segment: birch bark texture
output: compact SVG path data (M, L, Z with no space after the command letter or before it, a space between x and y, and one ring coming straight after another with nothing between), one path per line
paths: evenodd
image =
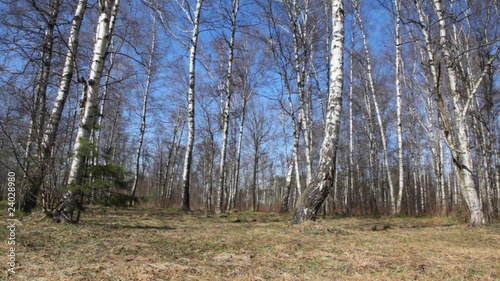
M334 183L336 168L336 155L340 123L340 118L342 106L342 97L344 72L343 68L344 64L344 13L342 0L334 0L332 3L332 29L333 35L330 50L330 76L329 92L327 106L327 112L325 125L324 138L320 151L319 165L312 182L303 193L291 220L292 224L299 224L307 220L315 220L316 216Z
M84 107L82 112L74 147L72 161L67 182L68 186L80 185L83 181L83 174L85 166L86 157L82 153L82 149L85 144L89 142L96 116L98 107L98 97L100 84L102 73L106 58L108 43L112 38L111 28L116 17L120 0L101 0L99 3L99 16L96 31L96 38L88 82L88 87L83 87L87 89ZM79 192L74 193L69 191L65 194L63 199L53 211L52 213L56 221L68 223L73 223L73 213L80 203L80 199L76 198Z
M439 34L439 46L447 77L449 89L442 89L440 81L440 71L438 62L431 44L430 36L426 29L429 24L426 20L426 16L420 2L414 1L421 24L421 31L424 36L434 87L439 118L442 125L442 133L445 141L450 150L457 179L457 184L468 208L469 212L469 220L470 226L477 227L485 224L485 220L480 199L475 184L475 177L469 137L469 126L467 122L471 102L476 94L477 87L483 79L486 68L476 81L460 81L461 65L457 60L461 56L455 52L452 45L457 43L449 34L449 24L447 21L447 16L441 0L433 0L432 3L437 19ZM445 104L445 100L450 100L453 108L452 113ZM475 85L471 90L460 85L468 83ZM450 97L448 98L444 96L447 92ZM492 63L491 59L488 64Z
M216 213L221 213L223 210L224 193L225 187L224 188L225 179L227 142L229 130L229 120L231 107L232 91L232 78L234 55L234 49L237 24L237 19L239 11L239 0L232 0L231 25L231 31L229 43L229 51L228 62L225 85L225 95L226 100L222 116L222 138L219 174L219 179L217 189Z
M442 0L434 0L433 2L439 25L440 45L443 55L447 71L454 109L454 114L456 126L456 144L452 137L452 130L445 131L445 138L448 138L448 143L452 151L453 162L457 170L459 187L469 209L469 222L471 226L481 226L485 224L481 203L475 187L474 170L469 140L468 131L469 127L466 120L467 112L467 107L472 97L472 93L466 93L466 99L462 98L462 91L459 86L458 68L458 64L455 60L455 56L452 52L450 39L448 35L445 11L441 4Z
M70 89L70 88L75 66L76 57L78 50L79 36L81 25L87 5L87 0L79 0L72 22L68 44L68 49L63 69L62 76L59 86L56 99L54 103L48 123L42 139L40 173L42 180L53 167L53 157L52 153L62 115ZM44 192L42 189L42 207L44 211L47 211L44 198ZM39 185L43 185L43 182L39 182Z
M57 96L53 106L47 127L44 133L42 145L42 152L45 159L43 164L47 165L48 158L51 157L53 147L54 147L58 129L69 91L71 82L74 72L76 56L78 51L79 37L80 30L87 4L87 0L79 0L72 22L68 44L68 49L63 69L62 76L59 86Z
M401 211L401 206L403 194L404 184L404 167L403 163L404 161L403 140L402 117L402 104L401 83L402 71L401 64L402 60L401 53L401 17L400 13L401 7L400 8L401 1L397 0L394 0L395 10L396 10L395 33L395 46L396 50L395 65L396 74L395 81L396 88L397 118L397 132L398 154L398 195L396 199L395 208L396 208L395 212L400 215Z
M60 0L55 0L48 3L48 8L47 12L39 11L47 14L45 21L46 26L41 48L40 62L32 107L31 120L29 126L28 139L26 145L24 157L25 161L23 169L23 179L22 186L27 186L27 190L21 202L21 207L24 212L29 213L32 209L36 207L38 194L43 180L41 172L36 170L32 173L32 163L35 158L33 154L33 150L36 144L41 145L41 132L45 124L46 99L48 86L51 73L54 41L54 32L61 5ZM39 151L38 156L41 156Z
M195 132L195 76L196 58L198 38L199 32L200 18L203 0L197 0L194 14L194 18L191 19L193 26L190 49L189 66L188 97L187 95L188 105L188 132L182 179L182 196L180 209L183 211L190 211L190 177L191 167L193 160L193 151Z
M293 66L296 77L296 85L299 98L299 115L298 122L300 123L299 127L304 133L304 140L306 167L306 186L311 182L313 169L312 166L312 128L311 119L309 115L310 111L305 110L309 108L308 102L310 99L307 95L311 93L305 90L306 76L311 74L306 72L309 64L308 60L310 56L312 43L309 40L312 35L308 33L308 18L311 1L306 1L299 3L295 0L284 1L286 11L289 19L289 26L293 41Z

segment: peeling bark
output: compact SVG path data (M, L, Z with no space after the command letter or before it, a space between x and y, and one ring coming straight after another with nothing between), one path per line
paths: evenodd
M336 154L340 123L340 117L342 106L343 81L344 33L344 13L342 0L334 0L332 4L332 11L333 17L332 22L333 36L331 44L330 79L330 83L327 107L326 126L325 125L324 140L320 152L319 166L313 180L303 194L291 220L292 224L298 224L308 220L315 220L316 216L334 183L336 168Z

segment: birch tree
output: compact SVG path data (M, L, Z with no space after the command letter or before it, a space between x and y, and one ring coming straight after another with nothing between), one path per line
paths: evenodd
M389 198L390 210L391 214L396 214L396 208L394 194L394 190L392 181L392 177L389 164L389 160L387 144L387 139L383 120L382 115L378 101L373 74L373 69L364 26L362 19L361 20L360 8L357 0L353 0L356 12L356 17L360 30L363 41L364 49L366 58L368 82L369 82L369 89L373 103L379 127L382 145L384 161L384 165L386 170L387 178L389 189Z
M298 116L292 97L293 90L292 87L292 79L288 65L294 63L287 46L291 43L287 42L282 30L282 24L279 20L279 13L275 11L272 1L267 1L265 9L268 22L269 36L268 42L275 62L278 65L276 70L281 78L286 96L286 102L280 102L283 109L291 119L293 133L293 143L289 165L285 183L285 193L282 200L281 212L288 212L288 202L292 188L292 177L295 173L297 195L301 196L302 190L300 177L299 154L299 149L301 126L300 116ZM292 43L294 47L297 44Z
M241 158L242 150L244 126L245 126L246 110L248 101L251 96L251 93L245 94L244 92L243 95L241 105L241 109L238 127L238 137L236 151L235 155L236 159L236 164L234 168L235 169L234 174L234 181L231 194L230 201L230 208L235 208L238 192L240 177Z
M40 61L34 94L31 117L25 151L25 161L23 169L23 186L29 186L21 204L21 208L28 213L36 206L36 200L40 187L42 179L42 174L38 171L31 172L32 164L37 157L32 153L35 148L40 149L42 134L45 124L47 89L49 82L51 73L54 41L54 33L58 16L61 8L61 4L60 0L53 0L48 3L47 11L44 10L35 3L30 3L41 15L46 26L42 41L39 61ZM37 150L38 156L40 154Z
M89 142L97 112L98 106L98 97L103 68L106 60L108 44L113 34L109 33L117 14L120 0L101 0L99 3L99 16L96 31L96 35L92 60L89 77L87 84L84 102L83 112L81 112L81 117L75 142L72 161L67 183L68 186L77 186L83 183L83 174L85 166L86 156L82 152L84 148ZM55 220L59 222L73 223L73 212L81 206L81 193L77 190L76 192L70 191L66 192L63 199L52 212Z
M226 170L226 158L227 142L229 127L229 120L231 107L232 91L232 79L234 55L234 51L237 23L237 19L239 11L239 0L231 0L231 13L230 20L231 24L230 31L230 37L228 45L229 51L226 76L225 87L224 91L226 100L222 115L222 139L219 170L219 179L217 189L217 198L216 213L220 213L223 211L225 174Z
M355 42L355 35L354 28L351 37L350 48L351 53L349 56L349 94L348 98L349 114L349 173L348 185L346 189L346 194L349 194L349 192L354 192L354 133L353 110L354 89L353 80L353 61L354 61L352 52L354 52Z
M459 53L457 46L460 35L457 30L456 23L448 20L447 13L454 15L453 11L447 11L440 0L433 0L431 4L438 24L438 32L439 36L438 47L444 67L449 88L442 87L440 61L433 47L430 34L426 29L430 24L420 2L414 1L419 19L419 24L423 35L433 83L433 88L442 129L442 135L450 151L458 187L469 210L469 222L471 226L481 226L485 224L485 220L481 202L476 188L474 167L472 157L469 127L468 121L471 113L471 107L478 89L487 73L493 61L497 59L498 53L492 56L484 65L478 76L471 73L465 76L467 72L462 61L465 55L470 52L470 49ZM452 110L446 105L446 101L450 102Z
M45 198L45 191L40 188L44 185L44 179L46 175L53 167L53 149L62 115L70 88L75 66L76 57L78 50L79 35L80 29L87 3L87 0L80 0L76 8L71 27L68 43L68 48L56 99L50 115L48 123L42 138L41 149L41 157L40 161L38 181L34 182L24 204L25 207L24 211L28 211L29 207L36 206L36 197L40 190L42 191L42 210L48 211ZM33 200L30 204L28 200Z
M321 206L328 195L330 189L333 185L336 171L336 154L340 123L340 117L342 106L343 80L344 52L344 13L342 0L332 0L332 30L333 34L332 38L330 54L330 79L324 137L320 152L319 166L312 182L304 192L293 215L292 220L292 224L299 224L306 220L314 220Z
M265 74L267 72L268 60L262 53L262 49L260 44L255 44L254 37L249 34L252 34L245 29L244 35L244 39L240 40L241 44L237 45L239 55L235 57L234 71L234 89L239 101L237 111L239 115L239 119L237 125L237 139L235 155L235 162L233 176L233 183L230 189L230 196L229 201L230 208L235 208L238 196L241 170L241 161L244 132L247 116L247 108L251 98L255 95L258 88L265 84L266 79Z
M265 143L268 142L272 134L271 127L268 121L268 117L264 110L264 105L251 103L250 113L248 125L248 136L250 145L253 150L252 161L252 173L251 196L252 207L253 211L258 211L259 193L258 172L262 157L266 154L265 149Z
M396 50L395 55L395 65L396 75L395 79L396 91L397 124L398 159L398 195L395 204L396 209L395 211L398 215L401 211L401 206L403 194L404 184L404 177L403 140L402 117L402 105L401 82L402 74L401 76L402 69L401 65L402 61L401 52L401 29L400 0L394 0L395 10L396 11L395 18L395 46Z
M299 98L299 117L300 127L303 131L305 147L306 169L306 183L309 184L312 179L312 131L311 120L308 102L310 99L308 96L309 91L305 89L307 69L309 66L309 61L311 50L313 45L311 41L312 34L308 32L308 25L311 1L307 0L299 3L295 0L284 1L286 11L288 15L290 31L293 40L293 67L296 77L297 91Z
M446 21L446 11L442 5L441 0L434 0L433 3L439 26L439 38L440 46L448 76L451 98L454 110L454 117L456 126L454 129L447 116L443 122L445 129L444 136L451 151L453 162L458 173L458 183L469 210L469 218L471 226L481 226L485 224L485 220L480 199L476 190L474 169L470 147L470 142L468 128L467 117L469 113L470 107L477 90L475 86L480 84L484 75L474 82L474 88L470 90L463 89L462 83L467 83L467 81L460 81L460 76L462 69L460 69L460 64L457 60L457 55L453 50L452 44L458 42L448 35L448 24ZM438 109L442 116L447 115L444 108L441 103L438 95Z
M195 81L196 59L201 11L203 0L196 0L196 7L194 11L194 15L191 15L191 8L189 6L183 8L193 26L192 35L190 42L189 61L189 75L187 99L188 109L187 107L188 125L188 132L185 156L184 159L184 165L182 177L183 181L182 190L181 211L190 211L190 175L192 163L195 132Z
M146 68L146 82L143 97L141 114L140 118L141 122L139 133L138 145L136 154L135 163L134 179L131 191L131 199L130 204L133 205L135 200L134 199L139 179L140 160L143 144L144 136L146 128L147 111L148 103L148 99L152 77L154 69L154 65L156 45L156 30L155 26L156 22L153 19L152 25L151 46L149 52L149 57Z

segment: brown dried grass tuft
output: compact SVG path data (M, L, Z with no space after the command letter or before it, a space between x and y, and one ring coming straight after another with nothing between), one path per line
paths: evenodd
M55 225L37 214L22 218L16 231L16 243L17 273L10 276L10 280L441 280L500 280L500 224L495 224L486 228L472 229L457 220L443 218L354 218L324 219L291 227L287 216L275 214L246 212L231 212L221 216L200 212L182 213L172 210L145 208L140 207L118 210L110 208L90 207L79 225ZM7 278L6 256L2 255L0 262L1 277ZM0 233L6 250L6 233L3 229ZM2 216L2 224L6 224L7 216Z

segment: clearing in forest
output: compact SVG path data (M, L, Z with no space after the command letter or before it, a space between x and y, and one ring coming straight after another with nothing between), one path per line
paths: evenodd
M88 207L79 225L56 225L38 213L18 219L16 226L16 273L8 277L6 255L2 254L0 269L2 279L13 280L500 280L500 224L495 224L484 228L472 229L462 222L447 218L326 218L292 227L289 222L289 215L243 212L232 212L219 216L202 212L181 213L173 210L146 208L117 209L100 207ZM0 232L4 253L8 250L6 226ZM7 218L4 214L2 224L7 225Z

